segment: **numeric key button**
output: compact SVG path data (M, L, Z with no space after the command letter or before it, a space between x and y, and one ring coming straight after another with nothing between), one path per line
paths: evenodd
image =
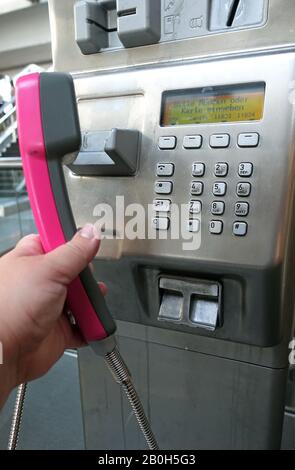
M235 215L244 217L248 215L249 213L249 204L245 202L239 202L235 204Z
M253 164L251 163L240 163L239 166L238 173L240 177L249 177L252 175L253 171Z
M223 222L221 221L212 220L209 225L209 230L211 234L221 234L223 230Z
M223 214L225 210L225 203L222 201L214 201L211 206L211 213L214 215L223 215Z
M193 181L191 184L191 194L194 195L201 195L203 192L203 183L201 182Z
M192 168L192 176L202 177L204 175L205 171L205 165L202 163L193 163Z
M237 195L240 197L246 197L250 195L251 191L251 184L247 182L242 182L237 184Z
M154 187L155 192L158 194L169 194L172 192L173 186L172 182L166 181L156 181Z
M226 163L222 163L220 162L215 164L215 176L219 177L223 177L227 176L228 172L228 164Z
M224 196L226 194L227 186L225 182L215 182L213 186L213 194L216 196Z
M189 210L190 214L200 214L201 212L202 206L201 201L191 200L189 204Z

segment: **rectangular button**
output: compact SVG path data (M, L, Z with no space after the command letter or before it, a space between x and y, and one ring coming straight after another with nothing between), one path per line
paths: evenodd
M158 144L160 149L162 150L175 149L176 145L176 137L174 136L164 136L159 138L159 142Z
M192 219L190 220L189 220L187 225L188 229L188 231L192 233L196 233L199 232L200 228L200 220L198 219Z
M157 217L153 219L152 222L153 227L157 230L168 230L170 221L169 218L165 217Z
M155 192L158 194L169 194L172 192L173 186L172 182L164 181L156 181L154 187Z
M241 197L246 197L250 195L251 191L251 184L247 182L248 183L244 182L246 183L238 183L237 186L237 195Z
M223 215L223 214L225 210L225 203L222 201L213 201L212 205L211 206L211 213L214 215Z
M171 201L167 199L155 199L153 202L153 210L157 212L170 212Z
M228 172L228 164L226 163L220 162L215 164L215 176L222 177L223 177L227 176Z
M193 163L192 168L192 176L196 176L200 177L204 175L205 171L205 165L202 163Z
M201 195L203 192L203 183L201 182L192 182L191 185L191 194L196 195Z
M227 134L215 134L210 136L210 146L213 148L226 148L229 146L230 140L230 136Z
M215 234L221 234L223 230L223 222L221 221L212 220L209 225L209 229L210 233Z
M248 227L247 223L243 222L235 222L233 225L233 234L236 236L245 236L247 233Z
M185 136L183 140L183 147L186 149L197 149L201 148L202 144L202 136L200 135L192 135L188 136Z
M174 172L174 164L170 163L158 163L157 166L157 176L172 176Z
M235 205L235 215L240 216L247 216L249 213L249 204L245 202L237 202Z
M249 177L252 175L253 171L253 164L251 163L240 163L239 166L238 172L239 176L244 177Z
M238 143L239 147L257 147L259 143L259 137L260 137L258 133L243 133L238 135Z
M213 194L216 196L224 196L226 193L227 186L225 182L215 182L213 186Z
M201 213L202 206L201 201L199 201L191 200L189 204L189 212L192 214L197 214Z

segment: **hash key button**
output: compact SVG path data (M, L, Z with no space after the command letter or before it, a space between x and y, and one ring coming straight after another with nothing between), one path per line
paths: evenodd
M239 236L241 237L246 235L247 233L248 227L247 223L243 222L235 222L233 225L233 233L235 236Z

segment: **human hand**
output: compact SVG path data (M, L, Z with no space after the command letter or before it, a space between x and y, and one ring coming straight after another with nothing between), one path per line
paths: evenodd
M11 389L20 383L32 380L46 373L50 368L60 357L66 348L82 346L84 343L77 330L70 323L63 311L67 293L67 287L90 262L95 255L99 247L99 236L94 226L87 224L71 241L49 253L44 254L39 235L30 235L22 239L13 250L0 259L0 340L3 346L4 362L0 367L0 386L2 390L0 394L0 405ZM105 291L104 284L100 290Z

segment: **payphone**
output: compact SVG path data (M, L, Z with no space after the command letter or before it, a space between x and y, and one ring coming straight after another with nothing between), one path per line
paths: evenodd
M118 323L120 349L128 360L161 449L272 449L280 447L288 364L288 353L294 305L294 218L294 164L295 44L292 19L295 13L295 4L290 0L235 1L231 0L144 0L50 1L50 13L53 42L54 70L73 73L82 133L81 152L64 168L67 186L77 226L89 222L102 224L105 235L99 257L94 264L97 276L108 284L107 301ZM79 353L80 375L86 446L90 449L127 449L144 448L144 443L126 404L104 370L103 362L87 349ZM128 236L127 229L134 214L135 204L143 209L136 221L136 236Z

